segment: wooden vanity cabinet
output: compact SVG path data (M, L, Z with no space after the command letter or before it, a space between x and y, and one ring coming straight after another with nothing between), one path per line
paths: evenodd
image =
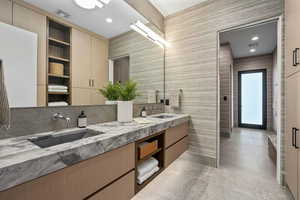
M185 137L167 149L165 151L165 167L169 166L169 165L177 159L183 153L188 149L188 138L187 136Z
M166 130L165 137L165 161L164 166L166 167L168 166L174 161L183 153L188 149L188 123L184 123L179 125L172 128Z
M99 192L86 199L89 200L128 200L132 198L135 194L134 186L135 178L135 172L133 171L128 174L122 177L118 180L113 183L109 186Z
M132 178L132 174L134 174L135 160L134 153L135 155L135 148L134 143L125 146L90 159L71 166L54 173L41 177L29 182L25 183L2 192L0 192L0 199L7 200L77 200L82 200L87 198L94 199L102 199L102 197L115 197L115 189L119 189L123 194L128 192L128 196L132 197L134 193L134 178ZM123 200L128 200L131 198L125 198L126 196L124 196ZM97 195L93 197L94 194L98 194Z
M183 138L188 135L188 123L184 123L179 125L166 130L165 137L165 147L167 148L174 144Z

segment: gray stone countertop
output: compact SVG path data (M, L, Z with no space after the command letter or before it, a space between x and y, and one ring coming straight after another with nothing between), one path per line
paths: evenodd
M37 178L75 164L79 162L93 157L123 146L141 139L185 122L189 121L189 115L181 114L171 114L163 113L167 115L172 115L175 117L163 119L155 118L152 116L148 116L147 119L152 122L145 124L141 124L134 121L129 123L111 122L91 125L86 128L91 130L105 133L96 136L87 138L46 148L41 148L28 141L28 139L39 136L56 134L76 130L84 130L76 128L63 130L58 132L50 132L0 140L0 191L1 191Z

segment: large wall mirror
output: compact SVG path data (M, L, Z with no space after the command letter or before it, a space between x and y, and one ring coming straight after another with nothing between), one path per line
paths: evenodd
M144 32L143 27L139 27L138 23L145 25L159 36L163 37L163 33L123 0L111 1L102 8L84 9L73 0L64 1L56 0L49 1L31 0L24 0L24 2L12 2L12 8L7 8L12 14L11 21L0 21L0 58L4 72L10 107L29 107L83 105L98 105L105 104L106 100L99 90L110 82L123 84L130 80L137 83L138 96L133 103L160 103L164 98L164 52L163 45L156 41Z

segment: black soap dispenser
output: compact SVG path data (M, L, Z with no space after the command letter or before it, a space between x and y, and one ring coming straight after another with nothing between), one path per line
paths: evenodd
M145 107L143 107L140 113L140 117L147 117L147 112Z
M85 111L81 111L81 113L78 117L78 127L81 128L86 128L87 126L87 117L84 112Z

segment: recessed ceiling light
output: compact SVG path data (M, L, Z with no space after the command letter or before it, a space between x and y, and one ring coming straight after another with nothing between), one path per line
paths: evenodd
M256 52L256 49L252 48L253 49L250 49L251 54L252 53Z
M112 23L113 20L110 18L106 18L106 22L108 23Z
M257 36L253 36L255 37L251 37L253 38L250 40L255 41L259 40L259 37Z

